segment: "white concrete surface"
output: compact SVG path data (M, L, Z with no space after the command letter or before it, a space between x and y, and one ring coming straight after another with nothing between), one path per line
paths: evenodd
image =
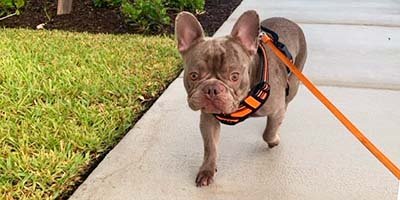
M257 10L262 20L271 17L285 17L299 23L305 33L309 51L305 72L317 85L334 85L352 87L380 88L400 90L400 1L375 0L355 1L315 1L305 0L295 1L291 0L263 1L250 0L243 2L220 29L216 36L224 35L230 32L232 25L244 11L251 9Z
M400 27L392 27L351 25L330 24L326 25L322 24L300 24L305 33L309 52L306 64L305 72L314 83L321 85L334 85L352 87L360 87L390 89L400 90ZM230 32L231 27L226 26L218 32L218 36L224 35Z
M400 180L399 182L399 186L398 193L397 200L400 200Z
M195 188L194 179L202 159L202 142L198 126L198 113L190 111L186 104L183 91L182 79L177 79L128 134L109 154L73 195L72 200L109 199L194 199L273 199L280 200L339 199L388 200L396 198L397 180L351 135L338 122L305 88L301 88L299 95L291 105L281 131L282 143L275 149L269 149L262 139L262 133L266 120L261 118L247 120L243 123L234 127L223 126L221 135L220 156L218 163L219 171L214 185L204 188ZM400 151L398 129L400 113L394 111L400 100L400 92L378 90L323 87L322 89L360 127L395 163L400 164Z
M235 127L223 126L219 148L218 173L214 184L205 188L195 188L194 180L203 155L202 142L198 126L199 114L190 110L186 104L186 98L181 77L174 82L135 126L107 156L72 196L71 200L90 199L228 199L259 199L292 200L329 199L364 200L375 199L386 200L397 199L398 181L303 87L294 101L289 107L285 121L280 131L282 142L277 148L269 149L260 136L266 122L264 118L250 119ZM400 100L400 63L398 55L400 48L400 1L378 0L339 1L293 0L268 1L244 0L240 6L220 29L217 35L227 34L238 16L246 9L256 9L262 17L277 16L289 17L300 24L304 28L309 46L309 58L304 72L320 85L331 85L321 87L322 91L395 163L400 166L400 136L398 131L400 122L400 113L398 107ZM364 89L354 87L376 88Z
M264 18L279 16L284 16L299 23L306 24L337 24L360 25L392 26L399 27L400 21L400 5L398 0L261 0L244 0L241 4L228 20L228 22L232 22L236 21L240 14L249 9L257 9L259 12L261 17Z
M329 85L336 85L356 87L395 89L400 90L400 27L396 28L392 27L366 26L330 25L326 25L302 24L307 38L309 53L305 72L312 80L318 84Z

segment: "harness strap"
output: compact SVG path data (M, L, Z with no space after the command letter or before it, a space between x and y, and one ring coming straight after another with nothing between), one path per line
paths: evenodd
M214 114L215 117L222 123L229 125L234 125L248 118L252 114L256 112L266 101L268 98L270 93L269 78L268 62L265 47L261 44L260 44L257 51L260 57L261 74L260 81L250 92L248 96L240 103L238 110L232 113L228 114Z
M258 47L257 52L260 58L261 73L260 78L260 82L251 90L246 98L240 102L238 110L232 113L228 114L214 114L217 120L224 124L230 125L234 125L246 119L251 115L257 111L267 100L270 94L269 75L267 55L266 50L264 46L263 36L267 34L271 36L271 40L278 48L285 55L292 60L292 56L285 45L279 41L278 34L271 30L265 27L261 26L261 34L260 43ZM287 83L286 92L287 97L289 93L289 83ZM287 67L288 75L290 75L290 71Z
M261 25L260 27L263 32L269 35L272 40L272 43L288 58L291 62L293 61L293 57L289 50L287 48L285 44L279 41L279 35L270 29L266 27ZM291 72L289 68L287 66L287 71L290 75Z
M289 50L288 49L285 44L279 41L279 36L277 33L266 27L261 25L260 27L263 33L268 34L271 39L272 39L272 43L291 61L293 64L293 57ZM287 81L287 86L285 91L287 97L289 94L289 89L290 91L288 79ZM287 76L289 77L291 75L291 71L286 65Z

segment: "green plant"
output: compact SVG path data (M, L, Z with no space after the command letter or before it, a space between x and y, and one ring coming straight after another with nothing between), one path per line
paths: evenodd
M13 1L11 0L0 0L0 16L2 16L8 13L9 13L9 12L13 7L14 9Z
M93 0L93 3L95 7L116 7L121 5L122 1L123 0Z
M16 14L19 15L21 11L20 10L21 8L25 6L25 0L0 0L0 16L6 15L11 13L11 12L15 11Z
M201 12L204 10L205 0L167 0L166 3L166 5L170 8L176 8L180 10L178 11L186 10L192 12L197 12L195 13Z
M128 24L131 24L135 26L140 30L144 32L161 32L163 27L170 23L170 19L167 14L167 10L162 0L137 0L133 3L127 0L122 3L121 9L124 16L126 17Z

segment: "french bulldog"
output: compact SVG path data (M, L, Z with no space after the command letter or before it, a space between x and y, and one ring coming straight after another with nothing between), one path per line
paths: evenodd
M213 114L231 113L237 110L240 103L248 94L251 89L260 81L260 59L257 53L259 42L260 19L255 10L243 12L233 27L230 35L215 38L205 37L202 26L192 13L184 12L179 13L175 21L175 34L177 42L177 47L182 57L184 65L184 86L187 92L187 101L190 108L195 111L200 110L200 128L204 145L204 159L195 180L197 187L206 186L212 183L217 169L216 161L217 157L217 148L220 132L220 123ZM280 138L277 132L284 118L288 103L292 100L298 91L299 81L294 75L288 75L286 67L267 46L266 49L269 72L270 96L263 106L251 116L254 117L267 116L267 123L263 135L263 139L271 149L280 143ZM261 25L270 29L278 34L281 42L285 44L292 55L294 64L301 71L305 63L307 54L305 37L302 30L296 23L284 18L270 18L262 21ZM288 95L286 89L289 85Z

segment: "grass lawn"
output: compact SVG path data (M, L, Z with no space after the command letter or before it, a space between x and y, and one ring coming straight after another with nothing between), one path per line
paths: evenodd
M154 99L181 70L181 61L178 53L175 49L175 43L170 37L163 37L132 35L98 35L52 31L35 31L19 29L0 29L0 181L0 199L52 199L61 197L71 191L76 183L82 181L82 174L88 171L92 163L118 142L144 110L149 107L148 100Z

